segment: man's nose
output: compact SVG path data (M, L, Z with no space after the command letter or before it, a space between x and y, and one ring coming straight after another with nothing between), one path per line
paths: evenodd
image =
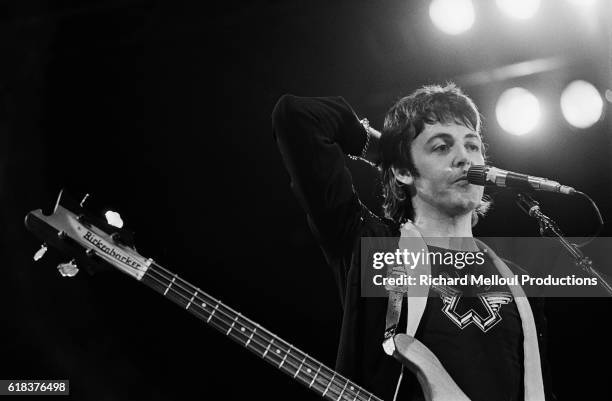
M456 151L453 163L453 166L456 167L463 168L467 166L469 167L472 163L470 159L467 151L464 147L460 146L458 146Z

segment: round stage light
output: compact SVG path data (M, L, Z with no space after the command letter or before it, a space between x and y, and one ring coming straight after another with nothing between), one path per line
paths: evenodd
M475 16L472 0L433 0L430 4L429 11L430 17L435 26L447 34L456 35L466 31L474 24Z
M523 135L533 130L538 124L540 117L540 108L538 100L532 93L523 88L517 87L506 90L498 100L496 107L496 116L499 124L506 132L516 135Z
M498 7L505 13L510 16L514 18L521 19L527 19L532 17L538 11L540 4L540 0L497 0Z
M564 116L568 123L577 128L588 128L597 122L601 117L603 110L603 101L601 96L597 89L591 84L582 80L577 80L570 83L563 91L561 97L561 109Z

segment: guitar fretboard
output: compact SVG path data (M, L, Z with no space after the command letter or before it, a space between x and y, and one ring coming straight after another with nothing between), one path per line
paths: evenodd
M247 349L319 394L326 399L340 401L372 401L380 399L311 357L249 319L207 294L158 264L153 263L140 281L160 293Z

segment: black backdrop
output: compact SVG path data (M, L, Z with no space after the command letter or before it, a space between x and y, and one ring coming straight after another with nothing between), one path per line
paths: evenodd
M200 399L261 397L317 400L316 396L145 287L117 273L90 276L83 272L72 279L59 278L54 266L66 259L53 252L35 264L31 257L40 244L22 226L26 211L51 205L62 187L78 197L90 192L89 207L97 214L108 208L120 211L140 250L328 365L333 366L341 316L337 289L294 198L271 135L270 112L279 96L287 92L302 95L342 95L378 128L391 101L423 84L454 79L461 85L466 74L532 58L564 55L567 68L525 78L522 84L538 88L550 99L569 79L584 78L605 86L609 77L605 20L602 15L589 40L579 37L568 12L545 2L543 15L561 20L562 29L498 24L494 18L482 22L463 39L445 37L431 26L426 11L427 2L343 2L253 1L212 6L199 2L112 1L62 2L1 2L1 102L0 195L2 202L2 333L0 378L70 378L73 400ZM504 135L494 121L494 102L502 89L519 81L465 87L482 109L493 160L501 167L553 177L591 193L605 216L610 216L610 117L579 135L564 125L552 106L547 110L550 120L535 137L517 138ZM558 399L603 399L610 392L605 369L594 367L610 359L607 330L610 301L601 299L549 300L550 354ZM496 206L475 232L483 236L538 235L533 223L514 206L511 192L494 193ZM540 200L568 233L581 236L595 228L592 213L583 201L542 195ZM378 211L380 200L375 172L360 162L350 162L356 184L366 204ZM490 5L478 3L483 13L492 12Z

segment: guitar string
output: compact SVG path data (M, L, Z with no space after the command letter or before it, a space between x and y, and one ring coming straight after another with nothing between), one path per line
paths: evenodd
M354 388L358 389L357 393L353 392L350 388L344 388L343 392L339 390L334 391L333 387L329 386L328 392L334 392L338 394L347 394L354 395L356 399L364 399L360 392L370 396L368 400L377 398L366 390L352 382L343 376L335 372L323 364L293 346L254 322L233 310L232 308L215 299L198 288L194 288L191 284L178 276L173 274L162 266L153 261L152 266L154 265L163 271L156 270L149 267L148 271L158 274L167 281L168 285L151 275L150 277L169 290L172 289L172 292L187 301L191 300L206 301L210 302L209 300L200 298L200 295L204 296L233 313L238 317L254 326L254 329L248 328L254 337L257 336L264 341L271 342L266 340L261 334L256 331L257 328L272 337L272 341L276 340L301 354L306 358L300 359L295 356L290 354L290 350L283 349L287 357L292 359L297 363L305 362L302 364L311 369L316 367L309 364L307 360L311 360L322 368L327 370L334 375L327 374L323 371L319 371L314 377L321 377L331 383L333 378L342 379L348 385L350 383ZM209 318L214 317L214 313L218 312L232 320L229 323L217 317L215 318L228 326L228 329L234 321L231 316L218 308L213 310L217 312L210 312L198 304L194 304L201 310L208 312ZM172 288L173 285L187 292L189 295L193 295L197 290L198 295L192 298L184 296L184 295ZM182 282L195 290L193 292L179 284ZM298 370L294 364L287 362L289 365ZM166 277L163 273L164 270L171 277ZM262 343L256 342L259 346L264 347ZM278 343L275 348L279 348ZM337 387L342 389L342 386ZM178 284L177 279L180 281Z
M346 395L353 396L353 401L358 399L361 400L372 400L373 395L354 383L338 374L334 374L331 379L323 373L319 372L313 377L313 381L310 383L316 383L320 386L326 390L323 391L338 395L338 399ZM292 364L291 361L286 361L287 365L292 366L296 371L296 376L293 377L296 378L300 371L302 366L306 365L307 367L312 368L312 365L305 363L307 358L309 358L315 362L319 362L312 358L302 352L298 349L290 345L291 348L303 354L305 358L301 359L296 358L295 355L290 355L288 351L284 350L287 357L292 357L296 362L300 362L302 364L296 368L296 365ZM341 378L346 381L343 386L339 385L332 380L335 377ZM172 293L176 294L185 300L189 299L175 290L172 290ZM327 385L324 383L320 383L320 380L314 380L320 378L327 379ZM250 340L260 346L264 349L265 345L260 343L255 340ZM348 386L349 382L353 388L357 388L357 393L353 392ZM224 322L228 327L232 327L229 323L221 319L217 318L215 319ZM150 277L154 280L163 285L161 281L151 275ZM219 325L216 326L221 331L225 331L225 328L223 328ZM332 383L336 385L339 390L335 390L331 385ZM215 310L229 317L226 313L217 309ZM322 368L326 368L331 371L331 370L324 365L319 363ZM275 336L277 340L287 343L283 341L283 340ZM302 371L305 376L310 377L306 372ZM256 325L263 331L267 331L260 326ZM228 309L232 309L226 306L219 302L219 304L224 306ZM265 360L266 359L263 355L259 355ZM154 271L154 272L159 274L163 277L161 273ZM240 333L247 337L247 335L242 332ZM198 313L198 316L203 317L204 316ZM213 313L209 313L209 317L213 315ZM281 356L277 356L279 360L281 360ZM271 357L267 361L272 362ZM368 394L370 398L365 398ZM256 333L253 329L253 333L256 334ZM361 391L365 394L360 394ZM237 339L236 335L233 336ZM274 353L269 355L275 355ZM268 344L271 345L271 342ZM180 288L184 289L183 287Z
M253 322L250 323L259 327L256 327L272 336L277 340L286 345L289 345L290 347L304 356L304 358L300 359L296 358L296 356L289 353L291 351L284 350L288 358L293 358L297 362L304 363L308 368L315 368L305 361L309 358L316 363L320 364L320 368L324 368L335 374L331 378L323 372L318 372L313 378L313 384L315 379L320 377L327 380L328 387L327 391L338 394L340 399L340 394L346 394L354 396L353 400L360 399L362 401L367 394L371 397L367 400L372 400L373 395L354 383L340 375L334 372L327 367L291 345L269 332L265 329ZM346 380L345 387L340 386L331 380L335 377ZM223 304L211 297L207 294L202 292L202 295L206 295L214 301L223 306L227 309L232 310L232 309ZM176 294L185 300L189 299L176 290L172 290L172 293ZM349 382L353 387L358 389L357 393L354 393L349 387L347 391L347 389ZM169 281L162 273L158 271L152 270L153 272L158 274L165 279ZM336 384L337 387L343 390L335 390L331 387L331 383ZM221 319L217 318L215 319L219 320L224 323L229 327L231 327L231 324ZM159 283L165 286L164 283L152 276L149 276L153 279ZM259 334L253 329L253 334L256 334L265 341L267 340ZM224 312L217 309L215 310L228 317L231 317ZM185 283L190 286L191 285L177 276L173 276L175 279L178 278ZM254 340L255 343L263 348L266 346ZM178 285L178 287L186 291L191 295L191 293L182 286ZM288 364L294 368L297 367L289 361ZM244 320L249 321L250 319L244 317L240 315ZM226 330L219 326L217 327L222 331ZM213 316L213 312L209 312L209 316ZM298 372L300 369L299 365L295 372ZM161 269L166 270L161 266L158 265ZM306 373L302 372L307 376L309 377ZM366 394L358 394L361 392ZM199 316L203 317L202 315L198 314ZM243 333L246 338L247 335ZM271 345L270 341L267 342ZM277 358L280 360L280 356ZM198 296L197 298L201 300ZM279 348L277 343L277 348ZM205 311L205 309L201 309ZM264 359L266 358L262 356ZM324 384L320 385L323 386Z
M251 320L238 313L228 306L210 296L199 289L195 289L198 293L209 298L212 302L208 300L200 298L200 295L193 298L200 301L204 300L210 305L217 303L236 315L238 315L245 321L254 326L254 329L248 329L260 338L270 344L270 341L261 335L262 334L255 331L258 327L262 332L266 333L271 337L273 337L272 341L276 340L302 354L307 358L309 358L314 362L325 367L324 365L301 351ZM216 318L227 325L228 329L234 321L229 314L221 310L217 309L217 311L229 318L229 322L223 320L218 318ZM192 296L192 292L178 284L178 287L185 291ZM183 298L185 300L191 299L176 291L172 291ZM209 312L204 308L199 305L196 305L209 314L207 315L209 316L216 312ZM158 271L153 271L167 280L169 279ZM177 276L178 279L191 286L189 283ZM289 355L299 362L301 359L296 358L295 355ZM289 351L283 348L283 350L286 354ZM160 284L164 285L163 283L156 279ZM157 267L159 267L163 269L162 265ZM312 368L312 365L306 366Z

